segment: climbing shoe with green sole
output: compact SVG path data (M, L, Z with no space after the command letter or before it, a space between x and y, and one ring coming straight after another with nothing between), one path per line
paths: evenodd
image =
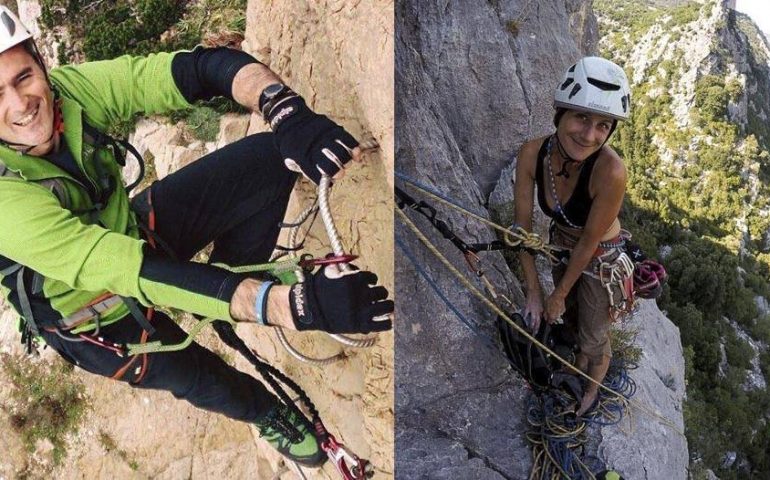
M308 421L283 403L279 403L278 406L269 411L265 416L255 422L261 436L280 453L290 460L309 467L319 467L326 461L327 455L320 447L320 443Z

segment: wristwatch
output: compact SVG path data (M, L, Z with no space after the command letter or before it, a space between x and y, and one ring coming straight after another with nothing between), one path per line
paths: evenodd
M269 114L276 102L291 94L295 93L288 87L281 83L276 83L267 86L262 92L259 97L258 106L263 118L267 121Z

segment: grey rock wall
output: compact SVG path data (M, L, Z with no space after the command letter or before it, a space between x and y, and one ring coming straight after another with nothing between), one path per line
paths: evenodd
M396 144L397 172L435 189L485 217L510 223L514 154L526 139L552 131L552 90L567 67L578 58L595 50L598 38L591 2L565 1L544 2L512 1L470 2L396 2ZM396 346L396 475L401 478L528 478L532 458L524 436L526 426L523 409L527 391L500 354L490 349L454 314L420 272L421 268L457 311L485 335L495 337L494 316L425 248L397 214L395 225L397 309ZM601 440L615 435L609 428L597 433L599 451L608 464L625 468L637 463L630 478L684 478L687 461L686 441L636 411L632 420L655 431L642 437L632 434L616 449ZM659 409L681 427L681 400L684 393L684 370L677 330L654 306L649 306L672 333L666 341L672 345L666 356L658 358L657 349L648 355L673 377L678 390L670 393L653 368L644 370L643 385L651 385L650 398L662 398ZM494 239L494 233L486 226L432 200L440 215L462 239L473 242ZM497 252L482 254L486 273L499 290L520 303L523 296L518 282ZM423 218L408 211L408 215L459 271L470 273L459 252L432 229ZM395 183L418 199L426 199L397 178ZM661 464L644 473L642 465L657 462ZM635 452L624 462L624 449ZM480 286L471 274L467 276L476 287Z
M584 52L570 35L570 28L586 31L585 25L595 25L588 2L444 2L398 2L396 6L396 155L400 172L447 194L466 207L487 216L483 203L497 182L500 172L526 138L548 131L552 113L550 93L566 67ZM455 307L485 335L494 336L494 315L476 299L428 252L396 217L396 285L397 291L396 372L396 475L403 478L527 478L531 464L522 409L526 392L521 379L512 374L502 354L491 350L449 310L406 257L402 247L406 247ZM499 254L484 254L486 273L501 292L521 301L520 287ZM495 235L483 224L443 207L440 214L460 236L469 241L489 241ZM423 219L416 219L420 229L426 232L460 271L468 271L456 249L432 233Z

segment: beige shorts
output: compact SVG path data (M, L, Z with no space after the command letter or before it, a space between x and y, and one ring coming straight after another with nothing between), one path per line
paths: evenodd
M590 359L598 361L601 356L612 357L612 352L609 334L611 325L610 306L608 292L599 279L583 274L571 289L565 300L566 311L563 315L564 322L576 332L580 351ZM552 269L554 283L558 284L566 269L566 265L560 264Z

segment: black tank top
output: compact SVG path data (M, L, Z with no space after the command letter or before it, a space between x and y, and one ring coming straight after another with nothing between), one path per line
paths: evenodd
M600 150L588 157L580 171L578 181L570 198L562 206L562 214L554 211L548 206L545 194L546 190L551 188L550 184L546 185L544 160L548 151L548 143L551 137L544 140L539 150L537 159L536 180L538 195L538 202L543 212L557 223L566 227L573 227L562 216L566 216L573 225L583 229L585 225L593 202L589 192L589 183L593 168L600 153Z

